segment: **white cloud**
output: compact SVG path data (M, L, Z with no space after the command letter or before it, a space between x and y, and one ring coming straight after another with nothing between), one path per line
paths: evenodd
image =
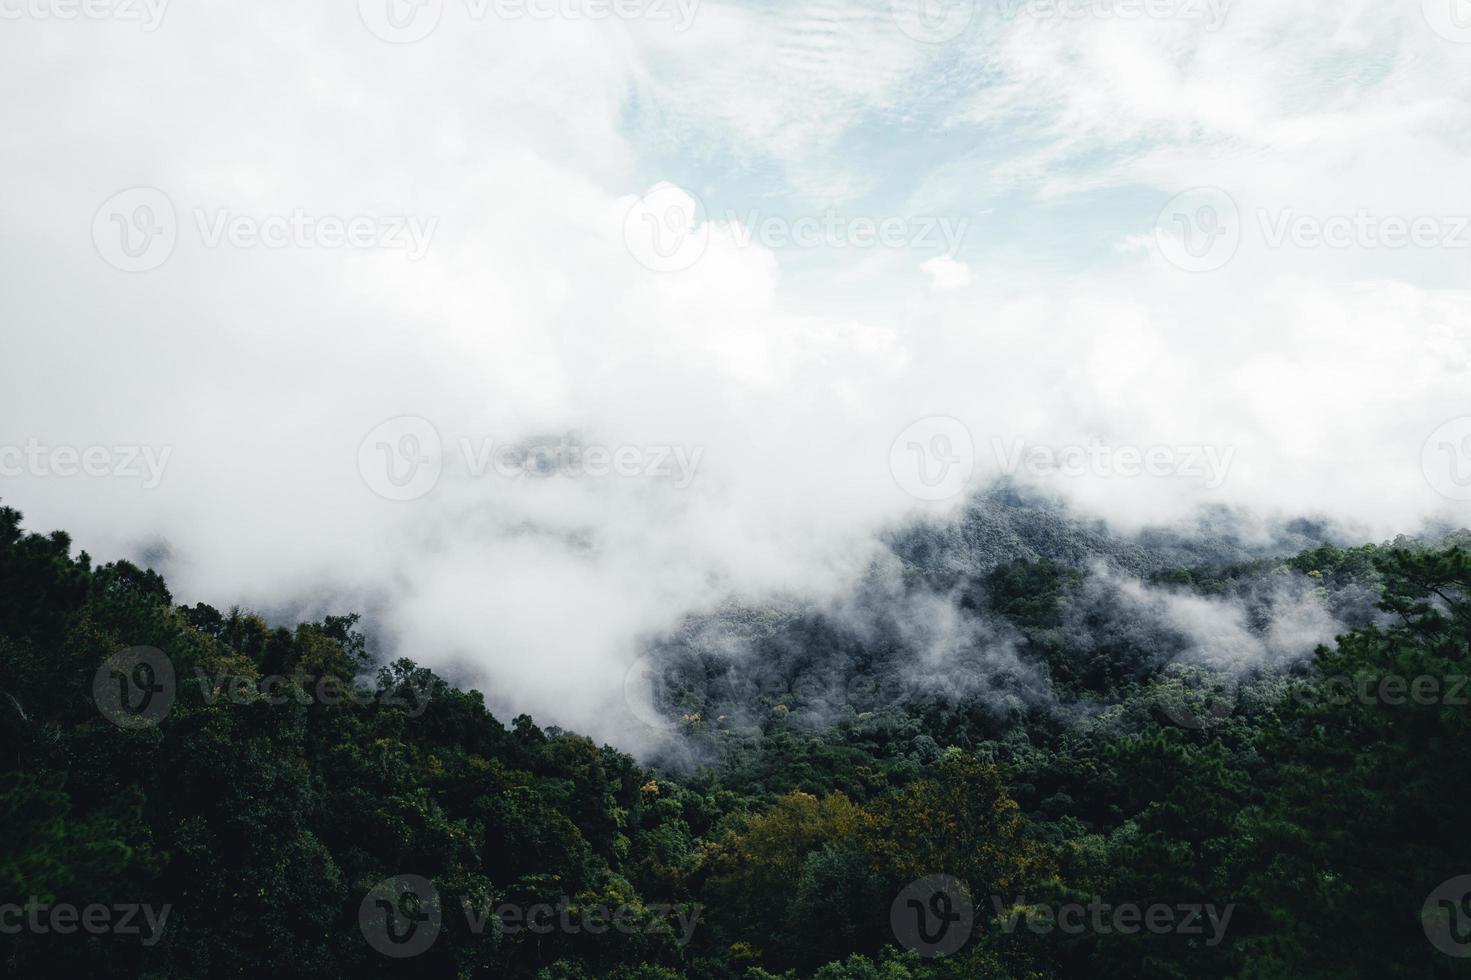
M1411 528L1432 513L1470 524L1463 506L1436 495L1420 470L1421 444L1440 423L1467 412L1471 306L1463 252L1270 249L1254 223L1257 209L1471 214L1465 179L1467 55L1427 30L1414 7L1237 4L1219 32L1170 23L995 24L983 18L951 46L919 45L896 29L885 4L807 9L704 3L683 35L651 22L472 22L452 3L438 31L416 45L386 45L365 31L351 4L318 9L281 2L172 8L153 34L110 23L17 21L0 34L0 80L10 94L0 156L5 357L0 360L0 443L172 445L166 479L152 492L122 480L0 477L0 494L37 528L67 527L99 558L167 539L179 596L223 604L376 603L394 648L431 664L470 664L494 704L625 739L620 676L644 637L731 593L834 592L865 563L872 532L915 511L888 468L892 439L921 417L951 415L972 429L980 477L995 473L992 437L1044 444L1234 446L1229 480L1210 493L1187 480L1078 477L1055 488L1124 526L1183 517L1204 501L1291 515L1322 512L1382 534ZM431 418L452 453L459 436L508 442L575 429L605 445L702 447L700 478L686 491L658 479L471 479L451 466L431 495L405 504L374 498L355 469L361 439L399 414ZM665 179L688 187L721 213L756 208L791 219L836 206L852 217L993 214L947 259L920 252L771 250L713 233L700 260L679 273L640 266L623 239L630 204ZM346 249L205 248L195 211L267 216L299 208L318 215L405 214L439 221L426 257ZM1230 189L1245 223L1236 258L1212 274L1183 273L1153 249L1155 215L1177 189L1207 184ZM166 190L179 216L177 247L157 270L124 274L100 259L90 233L100 203L136 184Z

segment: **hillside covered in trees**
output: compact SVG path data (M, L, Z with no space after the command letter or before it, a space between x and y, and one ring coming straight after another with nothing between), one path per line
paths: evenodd
M17 511L0 509L0 732L0 963L8 976L231 977L820 978L824 980L1072 977L1417 978L1471 976L1470 695L1471 535L1342 548L1306 525L1285 528L1274 551L1212 531L1123 541L1008 499L978 502L958 523L896 532L869 575L838 603L733 604L653 644L637 676L665 747L641 760L568 731L491 716L479 691L458 689L410 660L376 664L352 614L285 627L244 611L180 605L158 574L125 562L98 565L63 533L28 534Z

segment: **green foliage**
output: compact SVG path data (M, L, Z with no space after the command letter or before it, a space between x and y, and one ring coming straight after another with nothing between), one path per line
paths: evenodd
M813 615L755 631L757 654L777 683L749 684L713 658L683 660L667 706L690 715L685 746L700 768L640 764L621 752L520 716L502 725L475 691L461 691L408 660L375 665L353 615L282 627L244 611L178 606L159 575L123 562L97 567L62 534L26 535L16 512L0 508L0 731L0 903L145 903L172 908L161 938L32 932L0 935L5 975L171 977L471 977L766 980L949 980L953 978L1456 977L1471 969L1429 942L1421 906L1440 882L1471 871L1463 820L1471 805L1471 738L1463 679L1471 670L1471 557L1455 544L1312 548L1293 557L1152 570L1158 587L1239 601L1253 629L1277 592L1314 596L1353 627L1309 662L1262 666L1228 677L1177 663L1182 641L1072 560L1074 538L962 573L935 557L954 545L937 532L907 542L905 588L952 588L957 608L990 624L988 637L1049 683L1054 701L1040 704L1017 675L951 694L906 683L903 631L884 621L865 633ZM970 939L956 955L933 960L895 948L889 906L910 881L940 872L962 880L976 910ZM1033 931L1008 918L1014 911L1093 902L1231 907L1225 934ZM433 947L409 961L380 956L359 929L359 906L381 880L402 873L431 879L444 909ZM172 709L158 725L120 729L96 709L92 679L111 653L138 645L162 649L179 679ZM616 907L641 921L695 914L687 945L677 930L477 930L464 912L507 904L556 906L573 919ZM365 697L324 698L322 684L354 687ZM957 531L964 547L983 548L983 527ZM1144 564L1120 546L1118 562Z

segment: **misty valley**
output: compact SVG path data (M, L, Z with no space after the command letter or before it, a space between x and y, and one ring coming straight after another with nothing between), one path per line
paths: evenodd
M0 0L0 978L162 980L1471 980L1471 85L1471 0L249 0Z
M1239 514L1209 511L1193 526L1123 535L1004 483L976 497L954 519L911 522L886 532L867 571L836 599L732 600L650 643L628 674L627 714L652 735L638 757L529 717L494 718L478 690L457 688L409 659L383 663L349 611L314 622L272 623L246 610L177 604L160 575L125 561L97 564L62 532L32 533L15 510L0 511L0 660L5 668L4 858L0 945L9 975L631 978L1288 977L1459 977L1471 939L1463 819L1469 790L1466 681L1471 650L1471 531L1446 529L1380 543L1349 542L1323 522L1249 523ZM118 902L142 928L116 929Z

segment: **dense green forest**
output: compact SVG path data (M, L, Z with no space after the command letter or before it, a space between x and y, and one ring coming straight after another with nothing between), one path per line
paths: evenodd
M1471 535L1341 548L1303 529L1295 554L1266 554L1160 538L1124 541L1019 508L976 509L956 525L909 530L844 607L731 608L691 622L650 649L651 703L670 724L662 749L643 760L523 716L498 721L478 691L458 689L412 661L377 664L353 614L284 627L247 612L177 604L160 575L123 561L97 566L62 533L28 534L17 511L0 509L0 662L4 668L0 786L0 962L12 977L232 977L823 978L1418 978L1471 976L1471 743L1465 677L1471 669ZM1204 657L1192 618L1231 618L1234 638L1268 654Z

